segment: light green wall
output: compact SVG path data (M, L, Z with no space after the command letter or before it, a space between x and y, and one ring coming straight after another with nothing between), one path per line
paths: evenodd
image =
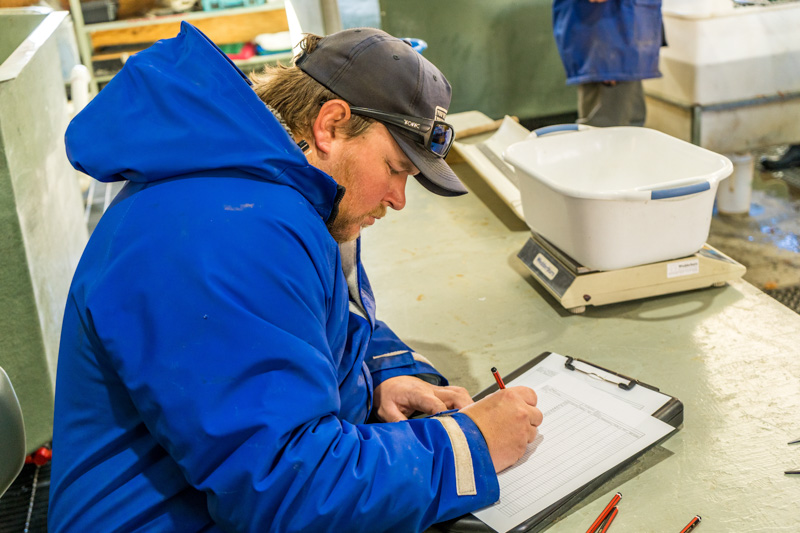
M0 15L0 64L4 61L30 33L45 17L45 15L31 14L32 15L16 16L13 17Z
M398 37L413 37L425 40L430 47L423 54L440 68L454 87L450 113L472 110L478 110L493 118L500 118L505 114L528 118L554 115L573 112L576 107L576 90L565 85L565 76L552 33L552 0L381 0L381 25L384 30Z
M68 120L67 105L56 38L51 36L28 59L24 67L15 78L0 83L0 314L0 364L9 374L22 406L29 452L51 439L55 375L62 316L70 280L88 236L82 214L82 203L76 175L66 159L63 137ZM0 29L10 22L24 21L24 16L3 14L0 10ZM0 41L5 41L7 34L0 32Z

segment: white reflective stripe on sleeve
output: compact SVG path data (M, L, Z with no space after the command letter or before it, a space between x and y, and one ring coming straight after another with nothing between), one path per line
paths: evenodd
M441 423L447 433L450 440L454 455L457 495L461 496L466 495L476 495L477 491L472 459L471 454L466 436L456 420L451 417L432 417Z
M420 354L415 352L411 352L414 360L422 362L434 368L435 368L433 364L426 358Z
M397 351L380 355L375 356L371 359L383 358L384 357L389 357L399 355L406 353L408 353L408 350L399 350L401 351Z

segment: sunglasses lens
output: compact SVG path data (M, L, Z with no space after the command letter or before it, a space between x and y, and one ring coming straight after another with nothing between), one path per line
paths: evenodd
M454 130L449 124L437 122L431 132L430 141L430 150L434 153L442 157L446 157L454 138Z

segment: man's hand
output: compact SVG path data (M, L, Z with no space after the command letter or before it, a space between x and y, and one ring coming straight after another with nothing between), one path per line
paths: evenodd
M499 472L512 465L524 454L528 443L533 442L538 432L538 426L542 423L543 415L537 407L537 397L534 391L527 387L511 387L497 391L477 402L462 409L462 412L471 418L479 428L487 444L496 472Z
M386 380L374 389L374 400L378 417L385 422L393 422L405 420L416 411L431 415L445 410L462 408L474 402L463 387L451 386L441 387L433 385L413 376L398 376Z

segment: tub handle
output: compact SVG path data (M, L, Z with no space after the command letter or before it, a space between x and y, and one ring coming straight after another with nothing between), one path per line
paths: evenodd
M710 183L707 181L692 185L660 190L655 190L651 191L651 199L655 200L685 196L705 191L710 189Z
M580 125L576 124L562 124L560 125L556 125L539 128L533 131L532 133L536 137L540 137L552 133L564 131L577 131L580 129Z

